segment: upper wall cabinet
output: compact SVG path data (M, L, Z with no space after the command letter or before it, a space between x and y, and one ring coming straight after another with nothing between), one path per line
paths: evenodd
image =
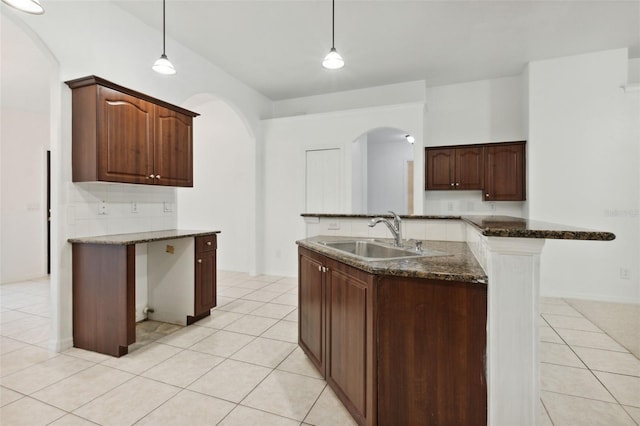
M198 114L115 84L94 75L65 82L72 90L72 173L74 182L97 181L189 187L193 187L193 120Z
M485 185L483 197L484 201L522 201L526 199L525 182L525 142L493 144L484 146L485 176Z
M455 147L426 148L425 153L426 174L425 187L428 190L451 190L455 189L466 190L479 190L483 189L483 155L482 147L472 146Z
M483 190L483 201L522 201L526 199L525 186L525 141L520 142L513 142L425 148L425 190Z

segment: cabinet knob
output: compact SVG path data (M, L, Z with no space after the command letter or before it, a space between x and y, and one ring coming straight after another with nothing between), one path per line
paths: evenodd
M455 184L456 188L457 187L460 185L457 181Z
M150 179L154 179L155 177L156 176L152 174L150 175L149 176Z
M318 269L318 271L322 272L322 268L319 264Z
M450 186L454 187L452 186L456 185L454 183L450 183Z
M200 265L202 263L202 259L198 259L197 261Z
M207 246L211 246L212 244L212 242L211 241L207 241L206 244Z
M162 177L160 175L156 175L156 179L160 179Z
M485 196L486 197L488 198L489 197L489 193L486 193Z

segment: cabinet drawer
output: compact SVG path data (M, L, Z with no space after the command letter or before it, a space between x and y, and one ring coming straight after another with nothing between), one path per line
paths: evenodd
M206 236L196 237L196 252L198 253L203 252L212 251L217 249L217 239L215 234Z

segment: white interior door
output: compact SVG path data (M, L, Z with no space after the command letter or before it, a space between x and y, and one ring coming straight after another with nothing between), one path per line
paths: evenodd
M341 201L342 199L342 162L340 149L334 149L307 150L305 154L306 158L306 213L338 213L342 211Z

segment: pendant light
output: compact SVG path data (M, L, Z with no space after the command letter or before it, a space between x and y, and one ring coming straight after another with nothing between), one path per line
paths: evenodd
M336 51L335 46L335 0L332 0L332 47L329 53L325 57L322 63L322 66L327 69L334 70L342 68L344 65L344 61L340 54Z
M176 73L176 71L174 67L167 57L165 52L166 42L166 33L165 29L166 23L166 9L165 0L163 0L163 52L160 58L153 63L152 69L156 72L160 74L168 75L172 75Z
M6 4L14 8L24 12L32 14L39 15L44 13L44 9L40 4L39 0L1 0Z

